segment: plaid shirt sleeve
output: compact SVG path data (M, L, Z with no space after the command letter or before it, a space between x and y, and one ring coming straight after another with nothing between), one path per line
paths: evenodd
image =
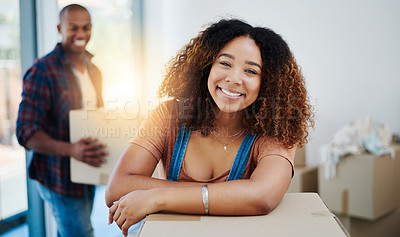
M19 143L26 148L26 143L36 130L44 130L44 124L46 113L51 107L51 98L49 88L46 82L46 66L42 63L35 63L26 73L23 79L23 85L22 100L19 106L18 118L17 121L16 133Z

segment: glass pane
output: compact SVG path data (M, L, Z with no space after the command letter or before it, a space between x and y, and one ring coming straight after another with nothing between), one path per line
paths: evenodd
M0 96L0 219L3 220L10 217L27 210L27 199L25 153L24 149L18 145L15 134L15 127L17 116L19 103L21 99L22 82L20 58L20 42L19 37L20 33L19 16L19 1L10 1L0 0Z

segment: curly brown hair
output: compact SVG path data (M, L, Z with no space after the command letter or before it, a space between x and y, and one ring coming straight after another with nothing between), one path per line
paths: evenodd
M308 100L303 76L287 44L280 36L270 29L261 27L254 27L238 19L223 19L207 28L189 42L169 63L165 77L158 91L159 97L168 97L177 101L185 108L178 111L178 125L195 130L200 130L202 134L207 136L214 127L214 122L217 116L216 105L208 91L207 82L212 65L218 54L230 40L240 36L248 36L255 41L261 52L262 63L261 84L259 95L255 102L245 109L245 115L243 119L245 126L251 133L263 135L270 137L290 148L295 145L300 147L307 142L307 138L309 134L308 129L314 125L312 108Z

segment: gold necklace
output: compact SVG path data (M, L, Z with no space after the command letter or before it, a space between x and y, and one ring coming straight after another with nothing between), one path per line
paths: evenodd
M235 138L230 141L226 143L221 142L216 136L214 132L212 131L211 133L216 141L222 144L223 146L224 144L224 148L225 152L227 150L227 146L238 139L243 134L246 129L244 129L242 130L238 133L234 135L238 135Z
M219 136L222 136L226 138L236 137L238 134L243 132L243 130L239 130L238 132L232 135L226 136L224 136L219 133L215 131L212 132Z

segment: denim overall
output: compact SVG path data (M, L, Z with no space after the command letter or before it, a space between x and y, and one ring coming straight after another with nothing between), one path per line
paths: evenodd
M178 181L179 174L181 169L183 159L191 132L190 130L186 130L185 127L180 127L178 135L175 144L172 157L168 175L166 180L174 181ZM242 142L240 146L231 169L228 177L227 181L241 179L248 161L250 153L251 148L256 136L248 133Z

